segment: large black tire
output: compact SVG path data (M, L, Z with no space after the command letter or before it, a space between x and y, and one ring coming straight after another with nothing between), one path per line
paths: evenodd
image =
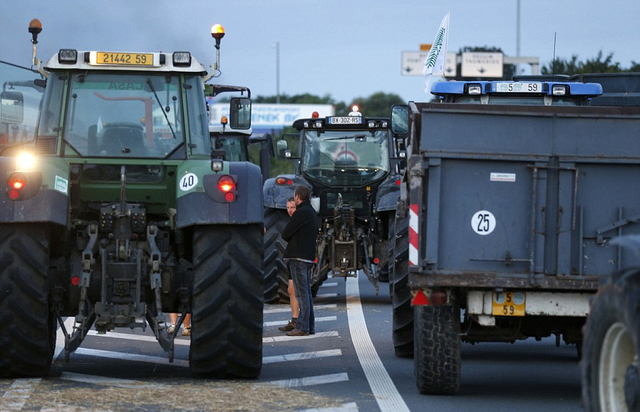
M390 281L393 311L393 343L396 356L403 357L412 357L414 346L414 326L413 311L411 305L411 292L408 283L408 265L409 267L408 256L409 243L408 234L408 216L401 216L396 219L396 229L397 233L395 245L395 260L392 279Z
M47 225L21 224L1 224L0 229L0 378L19 376L31 377L48 376L55 346L56 326L55 318L49 306L49 282L48 275L50 244L49 231Z
M387 258L387 276L389 284L389 294L391 299L393 293L393 275L395 267L395 260L396 256L395 252L396 244L396 218L394 214L392 214L389 219L388 237Z
M582 384L582 398L584 410L588 412L605 411L640 411L640 376L637 358L640 353L640 270L636 268L618 273L613 281L601 286L591 304L590 313L583 330L583 356L580 363Z
M450 306L415 306L415 334L414 369L417 387L421 394L445 395L452 395L458 393L460 385L461 363L460 318L460 310L456 303Z
M196 375L220 378L236 377L241 378L254 378L259 376L262 364L263 299L263 276L262 272L263 256L263 229L257 225L222 225L195 229L193 237L193 252L194 274L191 309L192 317L192 330L189 360L191 371Z
M264 221L266 230L264 238L264 298L266 303L275 303L279 301L283 303L289 303L288 288L288 270L282 259L287 243L281 237L281 233L288 223L289 217L285 210L265 208L264 213Z
M390 282L390 273L392 269L393 252L395 248L390 242L395 242L395 218L394 214L390 214L388 220L387 241L387 248L386 252L387 256L386 262L380 266L378 277L379 282Z

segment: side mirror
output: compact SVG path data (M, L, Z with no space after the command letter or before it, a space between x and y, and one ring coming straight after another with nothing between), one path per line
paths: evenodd
M24 117L24 98L22 93L13 91L5 91L0 94L0 122L7 124L19 124L23 123Z
M238 130L247 130L251 128L251 100L248 98L232 98L230 102L230 128Z
M409 111L409 107L406 105L392 105L391 124L391 129L394 134L407 134L408 132Z
M287 159L292 156L291 155L289 150L288 149L288 144L286 140L282 139L277 141L276 145L278 158L281 159ZM289 156L286 156L288 152Z

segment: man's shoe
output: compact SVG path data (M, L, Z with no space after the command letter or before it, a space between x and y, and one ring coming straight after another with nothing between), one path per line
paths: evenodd
M295 328L295 323L294 321L290 321L287 325L277 328L281 331L286 332L293 331Z
M307 336L310 334L307 332L305 332L301 330L295 329L286 333L287 336Z
M309 335L315 335L315 330L310 330L309 333Z

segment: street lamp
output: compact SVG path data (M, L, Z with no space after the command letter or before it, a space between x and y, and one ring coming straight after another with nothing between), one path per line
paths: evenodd
M276 42L275 46L276 50L276 103L280 105L280 63L279 42Z

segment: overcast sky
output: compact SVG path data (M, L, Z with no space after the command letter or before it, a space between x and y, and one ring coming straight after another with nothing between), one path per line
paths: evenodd
M207 68L215 58L214 42L210 35L210 26L221 23L227 32L221 43L221 74L216 83L249 86L253 95L276 95L276 42L280 51L280 93L290 95L308 93L322 96L329 95L348 104L356 97L367 97L376 92L397 93L405 100L425 101L422 77L401 76L401 52L418 51L420 43L432 43L442 18L450 11L449 53L467 46L500 47L507 56L516 56L517 0L387 0L101 0L0 0L0 60L28 67L31 62L31 41L27 28L31 19L38 18L43 26L38 45L38 57L45 61L60 48L108 51L191 51ZM565 60L576 54L581 61L595 57L599 51L609 54L626 69L632 61L640 62L640 0L520 0L520 56L537 56L543 66L553 59L554 35L557 35L556 56Z

